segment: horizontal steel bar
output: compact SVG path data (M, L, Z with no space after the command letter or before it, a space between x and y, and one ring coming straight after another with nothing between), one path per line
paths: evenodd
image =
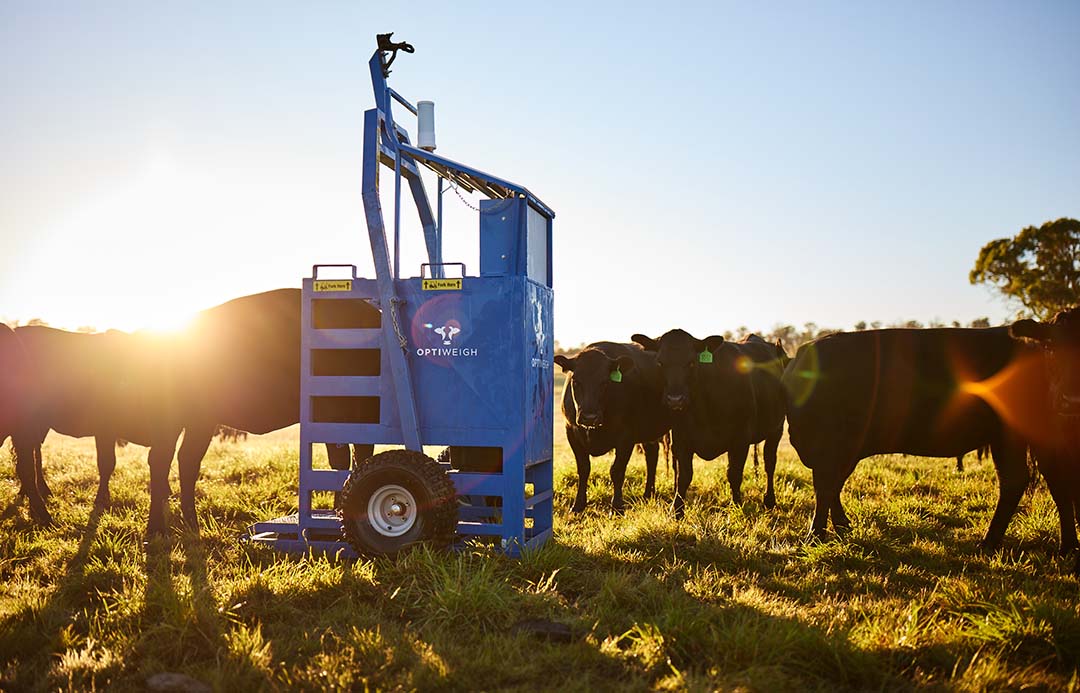
M382 328L367 328L365 329L336 329L310 330L306 347L310 349L382 348Z
M525 507L527 510L531 509L540 504L553 498L553 489L548 489L548 490L537 493L525 500Z
M380 376L312 376L302 382L302 393L307 396L379 396L381 393L380 389L382 380Z

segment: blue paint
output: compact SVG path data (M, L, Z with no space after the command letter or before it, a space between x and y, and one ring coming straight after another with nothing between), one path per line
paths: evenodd
M351 264L351 287L345 290L316 291L319 272L335 266L316 266L303 283L301 354L301 433L298 514L252 525L249 539L289 552L314 550L353 555L340 537L340 523L331 511L311 510L311 492L340 490L350 472L312 468L312 447L324 443L382 444L422 451L422 445L486 447L501 449L502 469L466 472L448 469L461 500L458 537L496 537L501 547L513 556L551 537L553 507L553 305L551 253L553 211L526 188L408 145L408 133L394 122L390 106L393 100L414 111L410 102L386 86L378 50L369 63L377 107L365 112L362 192L376 279L359 278ZM442 179L491 197L481 203L479 223L481 268L479 276L464 275L459 287L434 289L420 277L402 278L397 261L401 177L406 178L422 224L431 277L444 278L441 217ZM367 300L382 313L379 327L320 329L312 323L313 300ZM312 349L380 349L380 375L313 376ZM364 398L370 420L343 422L315 421L313 402L322 397ZM395 171L394 260L391 264L378 187L378 167L382 163ZM434 216L417 165L423 165L439 174L440 215Z

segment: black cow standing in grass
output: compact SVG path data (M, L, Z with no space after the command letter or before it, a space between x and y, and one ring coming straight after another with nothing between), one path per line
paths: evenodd
M1080 307L1058 313L1048 324L1025 319L1014 324L1011 329L1013 335L1038 344L1044 352L1045 373L1047 381L1046 402L1051 413L1052 437L1032 444L1032 452L1044 477L1059 514L1061 537L1060 551L1064 556L1080 547L1077 538L1076 522L1080 517ZM1080 576L1080 555L1074 566L1074 573Z
M50 428L75 437L96 436L100 479L95 505L109 504L108 482L115 467L114 440L123 439L149 447L151 499L148 535L165 533L165 510L169 493L168 474L181 430L185 435L178 454L183 517L190 528L198 527L193 493L203 457L219 424L254 433L267 433L299 422L301 292L297 289L283 289L236 299L200 313L185 332L174 335L109 333L86 335L39 327L17 328L16 333L29 365L17 386L17 425L14 434L17 473L30 503L31 514L39 523L52 521L34 481L32 458ZM327 446L333 468L348 469L348 446ZM371 446L357 446L356 457L370 457Z
M783 432L785 400L780 378L788 358L781 346L770 344L754 334L739 343L726 342L720 335L700 340L677 328L656 339L639 334L632 335L633 341L657 353L657 360L664 377L664 402L672 417L672 446L676 467L676 490L673 509L677 517L683 517L686 494L692 481L694 455L711 460L728 453L727 475L734 503L741 503L741 485L748 451L751 446L764 441L764 457L767 485L764 501L767 508L774 508L776 503L773 480L777 457L777 448Z
M587 487L591 466L590 456L602 455L614 449L616 458L609 469L613 487L612 508L619 513L625 508L622 491L627 465L636 444L640 444L645 454L647 475L644 497L649 498L654 494L659 442L669 431L668 415L661 401L663 382L653 354L634 344L598 342L589 345L575 357L556 355L555 360L569 376L564 386L562 408L566 423L566 436L577 462L578 487L572 511L581 512L587 505Z
M42 326L24 326L14 330L24 356L24 368L14 388L8 393L16 409L16 424L12 434L17 472L33 518L46 525L52 520L42 498L45 489L35 479L40 476L40 447L50 429L74 437L95 436L100 475L96 505L108 504L108 480L115 465L115 441L120 438L150 447L151 470L155 461L164 459L166 475L182 426L178 421L173 382L167 351L160 351L153 339L117 332L98 334L73 333Z
M1011 337L1007 328L982 329L892 329L833 334L802 346L784 373L789 436L804 465L812 470L816 504L812 527L813 535L824 538L830 513L834 528L841 532L851 526L839 499L843 485L861 459L876 454L899 453L931 457L954 457L989 444L1000 483L999 501L982 546L998 547L1030 477L1025 456L1029 440L1045 436L1046 407L1041 399L1046 385L1033 350Z

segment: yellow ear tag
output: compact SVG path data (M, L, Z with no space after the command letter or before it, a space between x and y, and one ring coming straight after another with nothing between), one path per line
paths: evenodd
M706 349L699 353L699 363L713 363L713 354L707 349Z
M617 383L622 383L622 377L621 370L617 367L615 370L610 372L610 381Z

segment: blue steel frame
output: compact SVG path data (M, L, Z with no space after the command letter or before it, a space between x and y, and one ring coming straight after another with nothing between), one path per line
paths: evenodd
M459 511L458 536L495 536L510 555L539 545L552 535L552 465L553 367L551 233L554 212L526 188L411 145L407 131L393 120L392 100L416 115L417 108L385 83L382 54L377 49L369 62L376 107L365 112L362 193L376 280L359 278L354 265L318 265L303 283L301 354L301 434L298 514L251 525L250 539L286 551L324 550L353 553L341 539L341 525L333 511L312 509L312 492L340 491L350 472L312 468L312 446L321 443L360 443L398 445L421 452L426 444L502 449L500 473L448 470L462 501ZM400 271L401 177L407 180L420 219L432 278L443 279L442 210L443 179L496 200L499 210L514 209L496 219L481 208L481 254L485 253L485 234L514 257L513 266L478 277L463 277L457 290L430 292L422 277L402 279ZM379 349L379 376L314 376L311 366L314 349ZM380 326L348 329L319 329L313 322L313 301L363 300L380 309ZM378 421L359 422L315 421L312 402L319 397L377 398ZM379 190L379 165L394 169L393 260L388 243ZM454 337L431 341L432 321L455 325L468 345L463 349L444 348ZM320 286L319 270L329 267L351 267L351 278L329 291ZM438 173L438 218L433 214L420 173L420 164ZM542 245L547 276L530 276L525 254Z

